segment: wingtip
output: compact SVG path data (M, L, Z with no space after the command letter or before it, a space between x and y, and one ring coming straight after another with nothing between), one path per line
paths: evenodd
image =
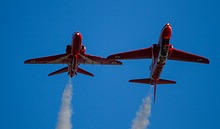
M48 76L53 76L54 74L55 73L52 73L48 74Z
M31 59L27 60L26 61L25 59L24 64L35 64L36 63L35 60Z
M94 74L90 73L89 76L94 77Z
M198 59L197 60L198 63L209 64L210 62L208 58L202 57Z
M198 63L210 64L210 63L209 59L206 58L200 61L199 59L200 62Z
M123 63L119 61L115 61L120 65L123 65Z
M127 82L138 83L134 80L136 79L131 79L133 80L130 80Z
M95 76L92 74L87 75L93 77Z
M28 60L26 60L25 59L24 64L26 64L30 61Z
M207 60L207 64L210 64L210 62L208 58Z

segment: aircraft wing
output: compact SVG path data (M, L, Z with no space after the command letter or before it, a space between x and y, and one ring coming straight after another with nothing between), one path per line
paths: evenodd
M27 60L23 63L27 64L65 64L69 62L70 60L70 54L60 54L58 55L50 56L38 58L35 58Z
M78 60L79 63L82 64L94 64L109 65L122 65L122 64L121 62L114 59L108 59L96 56L94 56L86 54L80 54L79 53L80 57Z
M179 50L178 50L174 48L172 48L171 52L168 58L168 59L172 60L176 60L189 62L193 62L202 63L209 64L209 59L208 59L204 57L189 53Z
M121 60L132 59L140 59L151 58L152 56L152 47L150 47L148 48L140 49L132 51L124 52L116 54L111 55L106 58L108 59L117 59Z

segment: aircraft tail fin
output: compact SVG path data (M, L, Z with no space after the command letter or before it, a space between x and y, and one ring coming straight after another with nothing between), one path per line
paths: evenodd
M150 84L154 86L154 103L156 99L156 92L157 84L176 84L176 82L174 81L162 79L157 80L156 83L153 83L150 78L145 78L143 79L137 79L129 80L129 82L139 83L144 84Z
M91 73L87 71L80 68L79 69L78 67L77 72L83 74L90 76L94 77L92 76L95 76Z
M63 67L65 68L60 69L49 74L48 76L52 76L58 74L66 72L68 72L68 67Z

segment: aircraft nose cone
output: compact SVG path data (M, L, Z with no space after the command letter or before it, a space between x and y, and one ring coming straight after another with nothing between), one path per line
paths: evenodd
M80 38L82 41L82 34L79 32L75 32L73 35L73 39L76 38Z
M162 31L162 38L165 39L170 39L172 34L172 29L169 23L167 23L164 27Z
M80 32L77 32L73 33L73 36L80 36L82 34Z
M170 26L170 23L167 23L166 26Z

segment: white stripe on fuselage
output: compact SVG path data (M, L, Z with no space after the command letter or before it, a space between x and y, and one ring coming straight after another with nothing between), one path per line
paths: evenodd
M165 64L166 61L168 56L169 50L170 45L161 45L160 52L158 56L158 58L157 63L164 64Z
M157 58L155 58L151 67L152 67L151 76L152 81L155 81L155 79L159 79L160 77L160 75L165 64L168 57L168 55L170 46L169 44L167 45L162 45L160 46L160 50Z

